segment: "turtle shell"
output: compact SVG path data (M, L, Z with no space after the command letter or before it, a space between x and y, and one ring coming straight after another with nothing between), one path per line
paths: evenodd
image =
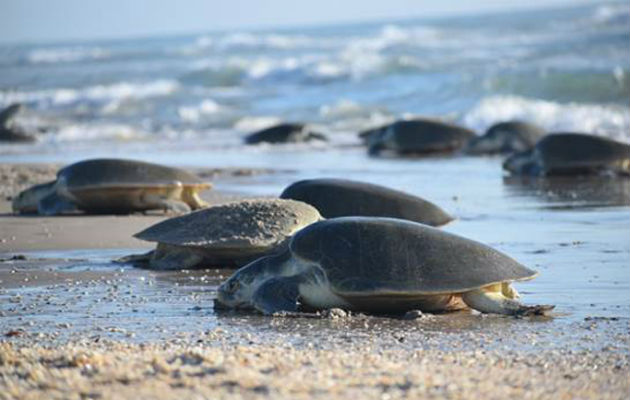
M341 179L313 179L296 182L285 189L279 197L302 201L312 205L317 208L323 217L328 218L347 216L372 216L400 218L436 226L445 224L453 220L449 214L434 204L419 197L381 186L368 183Z
M517 136L522 142L532 148L540 138L545 135L545 131L541 128L532 124L520 121L508 121L506 122L500 122L493 125L487 130L484 136L491 138L495 138L507 134Z
M290 242L290 251L299 258L319 265L326 275L333 291L344 296L386 295L419 295L463 292L495 283L531 279L537 274L509 257L483 244L421 224L397 219L369 217L344 217L319 222L306 227L295 235Z
M57 174L58 180L63 180L69 191L90 188L121 187L133 186L135 187L168 185L178 182L185 185L201 184L205 182L196 175L181 169L169 167L157 164L133 160L117 159L91 159L72 164L61 169Z
M309 224L318 221L321 217L316 209L309 205L298 201L274 199L252 199L218 205L160 222L134 235L137 239L182 247L200 248L218 250L229 250L255 248L259 249L275 247L296 231Z
M542 162L543 169L547 173L553 173L571 170L605 168L614 164L630 160L630 145L602 137L587 134L569 133L554 133L543 138L536 145L535 151Z
M534 147L537 142L545 133L543 129L535 125L519 121L498 122L489 128L483 136L476 137L470 140L465 150L471 154L480 154L503 153L528 150Z
M468 141L476 136L474 132L468 129L439 121L427 119L415 119L398 121L391 125L384 135L381 136L381 140L387 143L390 141L395 144L396 151L403 153L413 153L434 152L456 150L462 148Z

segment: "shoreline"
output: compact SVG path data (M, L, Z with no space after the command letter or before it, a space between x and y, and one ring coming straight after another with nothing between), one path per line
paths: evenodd
M152 271L109 263L112 253L153 248L153 244L133 239L132 234L169 216L159 215L37 217L6 214L10 204L3 197L0 206L0 314L0 399L77 398L229 398L380 398L551 398L624 399L630 389L630 353L629 316L605 317L595 309L588 310L591 316L576 318L559 313L553 318L523 319L466 312L430 315L412 321L359 314L341 318L282 318L235 312L221 313L212 310L217 287L233 270ZM552 260L570 261L593 245L555 246L545 238L545 253L534 253L529 256L549 258L561 250ZM201 196L213 204L243 196L211 189ZM237 174L219 174L218 179L238 187ZM19 188L6 178L4 183L15 191ZM30 165L19 168L48 168ZM532 297L524 290L525 301Z

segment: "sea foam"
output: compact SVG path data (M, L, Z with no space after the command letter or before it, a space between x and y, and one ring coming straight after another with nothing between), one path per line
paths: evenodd
M139 99L167 95L172 93L178 89L178 82L167 80L157 80L151 82L141 83L121 82L108 85L98 85L85 87L80 89L64 88L60 88L26 91L0 91L0 104L5 105L18 102L23 103L46 103L50 105L66 105L74 103L79 103L83 101L107 101L125 99Z
M31 51L26 55L26 61L32 64L47 63L74 62L88 60L95 60L104 59L110 56L110 52L108 50L98 47L55 47L53 48L38 48Z
M602 135L623 141L630 142L630 111L625 107L614 105L602 105L573 103L563 104L550 101L531 99L514 96L491 96L483 99L462 117L463 124L481 132L486 130L492 124L503 121L514 120L520 120L537 124L550 132L582 132Z

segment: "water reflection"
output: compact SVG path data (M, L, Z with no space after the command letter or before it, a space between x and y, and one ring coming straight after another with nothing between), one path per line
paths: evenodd
M504 177L503 182L509 196L518 197L535 197L545 203L541 208L554 209L569 209L626 206L630 205L630 179L618 177L550 177L544 178L522 177Z

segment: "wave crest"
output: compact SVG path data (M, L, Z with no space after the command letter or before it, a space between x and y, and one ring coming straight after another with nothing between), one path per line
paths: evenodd
M628 142L630 138L630 110L621 106L572 103L564 104L548 101L532 99L514 96L491 96L483 99L474 107L463 116L463 124L482 132L494 123L511 120L521 120L536 124L551 132L568 131L597 134Z
M31 91L8 91L0 92L0 104L6 105L14 103L45 103L55 105L66 105L88 101L97 101L101 102L128 99L141 99L169 95L176 91L179 88L177 82L166 80L157 80L152 82L140 83L121 82L109 85L97 85L79 89L63 88L48 89Z
M98 60L107 58L111 55L109 51L99 47L63 47L59 48L40 48L30 51L26 56L26 61L31 64L50 63L57 63L64 62L68 63L86 60Z

